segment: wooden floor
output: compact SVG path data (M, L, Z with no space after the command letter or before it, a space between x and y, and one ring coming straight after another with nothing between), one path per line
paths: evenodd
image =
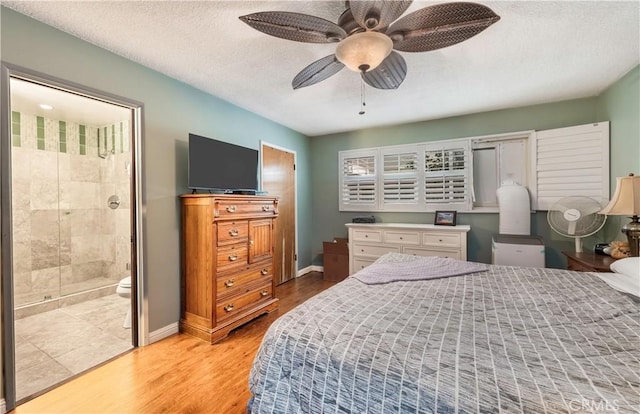
M322 280L322 273L312 272L277 287L276 294L280 301L279 310L254 320L232 332L229 337L213 345L182 334L175 335L145 347L138 348L51 391L19 406L12 412L17 414L38 413L119 413L218 413L229 414L246 412L246 403L250 397L248 378L251 365L266 329L275 319L305 300L334 284Z

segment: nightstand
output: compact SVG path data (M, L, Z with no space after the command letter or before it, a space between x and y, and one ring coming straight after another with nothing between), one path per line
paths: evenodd
M567 258L567 269L570 270L585 272L611 272L609 265L617 260L607 255L601 255L590 252L583 252L579 253L573 252L562 252Z

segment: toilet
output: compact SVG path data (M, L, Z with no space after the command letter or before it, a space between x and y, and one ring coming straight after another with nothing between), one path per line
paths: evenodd
M118 286L117 285L116 293L120 296L124 298L130 299L131 295L131 278L132 277L128 276L119 281ZM123 328L127 329L131 328L131 306L129 306L128 310L123 323Z

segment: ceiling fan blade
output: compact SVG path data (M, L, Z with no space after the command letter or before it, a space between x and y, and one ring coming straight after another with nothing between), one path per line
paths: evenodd
M349 0L349 6L354 17L357 23L364 28L370 30L380 30L386 28L395 20L403 14L411 4L413 0L400 0L396 1L382 0Z
M337 59L334 54L333 54L315 61L306 67L295 76L292 82L292 86L294 90L297 89L315 84L326 79L340 71L345 65L339 61Z
M405 60L399 53L392 51L390 55L377 67L373 70L362 73L363 80L369 85L378 89L397 89L406 77L407 67Z
M314 16L299 13L275 11L276 12L260 12L238 17L239 19L255 29L272 36L294 41L312 43L332 43L337 42L346 37L346 32L338 25L330 21Z
M409 14L393 24L386 32L394 42L394 49L409 52L421 52L439 49L459 43L476 35L500 19L490 8L480 4L463 2L453 2L426 7Z

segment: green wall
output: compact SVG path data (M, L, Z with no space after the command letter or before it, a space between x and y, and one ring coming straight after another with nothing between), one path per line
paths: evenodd
M314 263L321 264L322 242L338 237L347 237L345 224L355 216L369 213L338 212L338 152L342 150L484 135L525 130L543 130L611 120L611 154L612 176L624 174L631 171L640 172L639 142L640 136L638 131L639 109L638 66L599 97L488 112L442 119L314 137L311 141L311 181L314 196L320 195L313 204L314 227L312 244ZM458 217L459 224L469 224L472 229L468 236L468 260L491 263L491 235L498 232L498 213L460 213ZM562 237L550 230L546 220L546 212L538 212L532 215L532 233L542 236L545 241L548 267L564 267L566 263L560 251L574 249L573 240ZM379 222L433 223L433 213L373 213ZM617 237L617 218L612 219L609 228L585 240L585 248L591 248L594 243L608 241Z
M303 135L112 53L3 7L1 11L1 61L101 91L143 103L143 202L146 206L143 238L145 255L145 277L148 293L150 333L179 321L180 310L180 251L179 238L180 212L178 195L187 192L187 141L189 132L257 149L261 140L296 151L298 168L299 268L311 265L311 229L309 139Z

